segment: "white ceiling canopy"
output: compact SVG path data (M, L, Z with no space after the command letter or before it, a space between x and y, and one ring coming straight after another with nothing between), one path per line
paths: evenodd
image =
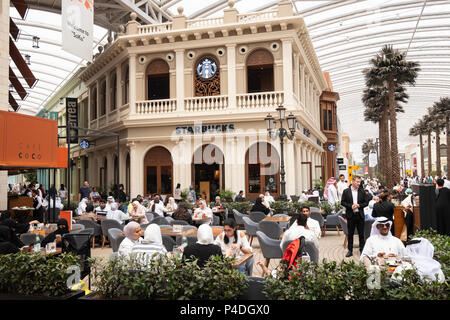
M415 143L416 139L408 136L409 128L426 113L428 108L442 96L450 96L450 0L348 0L328 1L316 0L309 1L291 0L295 13L303 17L307 26L323 72L329 72L334 90L339 93L338 111L343 131L349 134L351 139L351 152L361 159L361 145L366 138L376 138L378 132L376 124L364 122L363 117L364 106L361 101L362 92L365 86L362 70L369 66L369 60L386 44L391 44L397 49L407 52L407 59L419 62L422 70L416 80L416 87L408 87L409 101L405 106L405 113L398 115L398 135L400 148L410 143ZM18 46L24 55L27 51L31 56L31 70L40 81L25 102L20 102L23 113L27 107L30 113L36 112L56 89L55 84L62 85L84 62L60 50L60 17L56 13L50 18L46 12L31 10L25 22L20 20L12 7L11 12L17 25L27 33L40 36L42 45L40 49L31 49L31 39L20 38ZM98 27L94 36L98 40L106 41L107 29L117 31L119 25L127 22L129 12L135 11L141 23L161 23L178 14L177 8L181 6L189 19L222 16L222 10L228 7L228 0L199 1L194 0L95 0L95 24L104 28ZM280 1L274 0L234 0L234 6L241 13L274 9ZM60 12L61 0L26 0L31 8L47 11Z

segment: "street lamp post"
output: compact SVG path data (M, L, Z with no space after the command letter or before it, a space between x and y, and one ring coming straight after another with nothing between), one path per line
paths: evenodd
M287 200L285 185L285 180L284 157L284 139L286 136L289 140L293 140L296 129L297 122L296 117L291 113L286 119L285 116L286 108L280 106L276 109L279 116L278 122L279 120L280 127L277 129L275 128L276 124L276 120L269 113L265 119L268 132L269 135L272 140L276 139L276 136L278 136L280 140L280 153L281 159L280 168L280 172L281 182L280 180L281 189L280 200ZM288 130L289 128L290 134L283 126L283 120L287 120Z

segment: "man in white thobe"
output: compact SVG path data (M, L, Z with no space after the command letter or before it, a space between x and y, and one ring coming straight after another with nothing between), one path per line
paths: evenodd
M337 189L339 200L340 202L342 198L342 194L344 190L348 188L348 185L346 181L345 183L345 177L342 173L339 177L340 180L339 181L337 184Z
M372 225L371 235L366 241L360 260L367 266L371 265L370 258L375 258L375 257L388 255L392 256L401 257L405 256L405 248L401 240L393 236L390 231L391 226L393 222L384 217L378 217Z

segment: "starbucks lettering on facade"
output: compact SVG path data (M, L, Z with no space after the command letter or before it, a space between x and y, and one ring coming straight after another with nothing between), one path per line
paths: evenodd
M215 133L224 132L234 132L235 129L234 124L218 124L216 125L202 125L186 126L182 126L176 127L176 135L195 134Z

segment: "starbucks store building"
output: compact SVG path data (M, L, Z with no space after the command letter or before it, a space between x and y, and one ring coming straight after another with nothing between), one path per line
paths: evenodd
M247 198L254 198L267 190L274 196L280 196L280 138L269 136L265 119L269 115L278 120L277 106L286 107L286 116L292 114L296 120L296 128L293 139L284 139L286 195L297 195L303 190L313 187L313 180L323 177L323 164L325 136L320 130L319 97L327 85L302 18L293 14L291 5L288 1L279 3L277 10L241 14L233 7L226 8L222 18L188 20L181 9L171 22L158 25L139 25L134 14L130 14L130 20L117 36L95 56L95 60L79 76L86 86L87 122L91 129L119 133L120 150L117 154L117 138L104 136L93 139L88 149L73 148L70 155L75 161L83 156L88 161L82 166L92 186L109 186L113 183L123 183L131 197L153 193L172 195L178 182L183 190L191 186L212 202L216 189L227 189L237 193L242 189Z

